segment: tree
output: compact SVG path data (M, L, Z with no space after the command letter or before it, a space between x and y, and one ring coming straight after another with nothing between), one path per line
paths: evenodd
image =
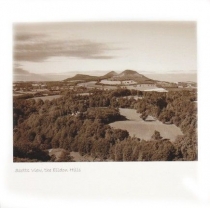
M160 140L162 138L160 134L160 132L155 130L154 133L151 138L155 140Z

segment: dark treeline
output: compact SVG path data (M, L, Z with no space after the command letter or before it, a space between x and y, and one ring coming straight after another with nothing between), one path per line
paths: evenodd
M165 161L180 160L197 160L197 110L194 102L196 99L196 93L187 91L162 93L152 92L140 92L135 90L121 89L116 90L91 90L89 95L81 95L71 92L66 93L63 97L55 99L51 101L47 100L44 102L40 99L36 101L32 99L27 100L14 98L13 103L14 129L14 155L15 161L54 161L54 157L50 157L47 150L54 148L62 148L66 150L78 152L82 155L90 155L94 158L99 158L102 160L110 159L116 161L156 161L161 160ZM173 123L182 129L184 136L180 137L173 143L166 139L153 139L149 141L129 136L126 130L111 128L108 124L115 121L124 119L119 112L119 107L126 108L135 108L141 115L143 119L148 115L152 115L160 120L164 122ZM139 96L139 99L129 98L125 96ZM71 159L63 158L63 161L71 161Z

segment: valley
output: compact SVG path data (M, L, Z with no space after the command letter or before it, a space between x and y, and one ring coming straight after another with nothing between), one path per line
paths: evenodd
M79 74L62 81L30 82L17 82L13 83L13 126L14 162L62 162L141 161L188 161L197 160L197 85L193 82L170 82L153 80L133 70L125 70L119 74L113 71L102 76L95 76Z

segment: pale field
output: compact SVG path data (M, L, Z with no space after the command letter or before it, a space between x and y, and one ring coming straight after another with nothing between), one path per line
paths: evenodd
M35 91L15 91L16 94L20 93L21 94L34 94L38 92ZM13 95L14 95L14 94L13 93Z
M13 96L19 96L24 94L13 94Z
M150 91L163 92L168 92L166 89L162 88L152 88L154 89L143 90L146 91Z
M77 95L85 96L88 95L88 96L92 94L93 93L77 93Z
M131 80L126 80L121 82L123 83L121 84L128 85L132 84L136 84L138 83L132 80L130 81Z
M91 82L78 83L77 86L88 87L86 88L91 87L96 87L95 83L96 85L96 81L89 81Z
M101 82L99 83L103 84L112 85L121 84L121 81L117 81L105 80L101 80Z
M44 101L46 100L50 100L50 101L57 98L59 98L63 95L53 95L49 96L43 96L39 97L30 98L28 99L32 99L36 100L40 99Z
M126 109L120 108L120 114L126 117L129 120L123 121L119 121L111 123L110 122L110 126L116 129L123 129L128 131L130 135L131 136L135 136L142 139L146 140L150 140L155 130L159 131L162 137L170 139L172 141L174 141L178 135L183 135L183 134L179 128L173 124L171 125L164 124L158 120L150 122L146 122L142 120L139 116L141 115L135 112L137 111L133 109Z
M164 92L168 92L168 91L162 88L160 88L153 86L126 86L126 88L131 90L132 89L142 91L151 91Z
M109 85L111 86L105 85L106 86L101 85L101 83L97 85L96 86L96 81L89 81L91 82L86 82L77 84L77 86L80 86L90 88L105 89L117 89L117 86L113 86Z

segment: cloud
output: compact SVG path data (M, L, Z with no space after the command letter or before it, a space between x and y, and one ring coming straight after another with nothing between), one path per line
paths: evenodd
M13 66L13 75L27 75L32 74L28 71L23 69L21 64L17 63L14 63Z
M25 70L24 70L20 67L14 67L13 71L14 75L24 75L29 74L29 72Z
M30 34L22 33L14 33L14 40L17 41L23 41L34 40L39 39L47 36L45 34L37 33Z
M14 41L14 61L26 61L37 62L44 61L49 58L54 57L73 57L83 59L113 59L115 56L106 55L106 51L107 52L114 50L118 50L120 49L112 47L106 43L100 43L88 40L84 40L82 39L78 40L62 39L57 39L53 40L50 36L47 39L46 35L36 34L16 34Z
M13 68L16 69L14 68L18 68L22 67L22 65L16 62L13 63Z

